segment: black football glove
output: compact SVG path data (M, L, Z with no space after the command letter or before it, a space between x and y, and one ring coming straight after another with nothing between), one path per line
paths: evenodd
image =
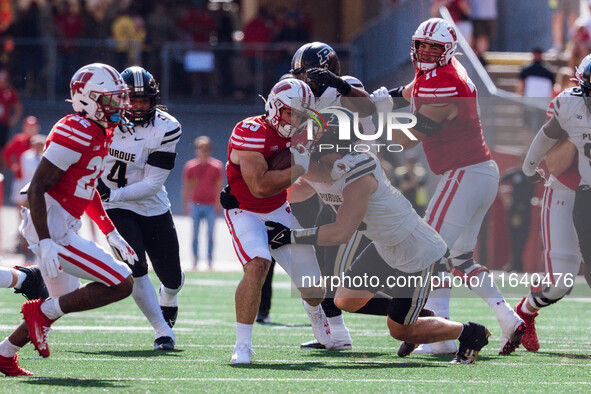
M267 226L268 236L268 243L272 249L276 249L282 246L286 245L291 244L291 229L279 223L271 221L266 221L265 224Z
M350 93L351 89L351 85L341 78L327 69L323 68L315 67L307 70L306 73L310 81L318 85L324 85L336 88L341 95L346 96Z
M103 181L102 181L100 177L97 181L96 189L100 196L102 201L109 201L111 190L108 186L105 185Z
M234 209L238 208L240 204L236 197L231 194L231 189L229 185L226 185L222 190L220 193L220 201L222 208L226 209L227 210Z

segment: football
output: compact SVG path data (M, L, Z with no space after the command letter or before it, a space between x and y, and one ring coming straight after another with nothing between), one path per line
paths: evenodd
M268 162L268 166L270 170L282 170L291 167L291 153L289 147L284 149L280 150L271 155L267 161Z

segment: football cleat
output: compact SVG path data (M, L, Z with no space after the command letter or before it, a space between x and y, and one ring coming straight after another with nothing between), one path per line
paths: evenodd
M164 318L167 324L172 328L173 328L176 322L177 317L178 313L178 306L175 307L161 306L161 310Z
M257 313L256 321L257 323L266 324L271 324L271 319L269 314L263 314L259 313L258 315Z
M417 347L413 352L413 354L456 354L458 350L457 344L455 340L449 340L445 341L427 344L422 344Z
M521 342L526 326L523 320L512 309L508 309L501 314L496 316L501 328L501 341L499 351L499 355L509 355L515 351Z
M50 353L48 345L48 336L51 330L51 325L54 321L45 316L41 310L41 306L44 300L39 299L35 300L30 300L25 302L22 307L22 312L28 328L29 337L35 348L42 357L49 357Z
M0 356L0 372L4 373L7 376L31 376L34 374L19 366L17 358L18 359L19 355L15 354L12 358Z
M471 364L475 363L480 350L488 344L488 339L491 335L490 331L484 326L480 324L472 322L468 322L468 324L471 328L471 335L463 341L460 341L459 349L454 359L449 363L456 364Z
M26 274L26 278L21 285L20 289L15 289L15 294L22 294L28 300L32 300L41 298L44 299L48 298L48 291L46 286L44 282L40 271L37 266L25 267L17 266L13 268Z
M334 350L352 350L352 345L351 340L335 341L334 342L332 338L326 345L321 344L316 340L300 344L300 349Z
M242 345L236 345L234 349L233 354L230 361L236 364L251 364L251 355L255 354L251 346L252 345L244 344Z
M409 355L419 347L419 344L412 343L403 341L399 347L397 354L400 357L405 357ZM436 315L433 311L423 308L419 314L419 317L432 317ZM457 352L457 347L453 353ZM455 340L454 343L455 345Z
M175 343L174 339L169 336L164 336L157 338L154 342L154 350L173 350L175 345Z
M329 324L325 314L322 308L318 307L315 312L307 312L310 321L312 326L314 335L320 344L326 345L330 340L330 335L331 333Z
M538 316L539 312L532 314L525 313L521 310L523 303L527 300L525 296L522 301L515 307L515 312L524 320L526 327L522 339L522 343L525 349L529 351L535 351L539 350L539 343L535 327L535 317Z

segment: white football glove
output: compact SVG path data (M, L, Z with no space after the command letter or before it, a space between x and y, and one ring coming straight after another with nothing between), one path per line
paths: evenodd
M294 165L298 165L304 168L304 172L307 172L309 167L310 161L310 156L308 150L301 144L296 147L291 147L290 150L292 154Z
M58 256L58 253L68 257L71 256L71 252L61 245L57 244L51 238L47 238L40 241L38 245L40 254L39 257L39 267L43 275L49 278L56 278L62 269Z
M390 112L393 107L393 100L389 93L387 88L383 86L373 92L370 96L375 104L377 112Z
M137 260L138 262L138 257L133 249L123 238L116 229L107 234L106 237L108 242L111 247L116 258L130 265L134 265Z

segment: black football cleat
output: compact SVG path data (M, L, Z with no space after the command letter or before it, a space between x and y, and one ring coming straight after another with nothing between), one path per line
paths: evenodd
M451 361L452 364L475 364L479 351L488 344L488 339L491 335L490 331L484 326L480 324L472 322L467 323L470 329L469 337L459 343L459 349L454 360Z
M154 350L173 350L175 345L175 342L171 337L167 336L157 338L154 342Z
M326 349L326 346L322 344L321 344L316 340L311 340L313 341L303 343L300 345L300 349Z
M31 300L40 299L45 299L49 296L47 288L44 282L40 271L38 266L24 267L18 266L14 266L14 269L25 273L27 276L19 289L15 289L15 294L22 294L26 299Z
M164 318L167 324L172 328L173 328L176 322L177 317L178 313L178 306L174 307L161 306L161 310Z
M405 357L411 354L419 345L419 344L412 343L403 341L399 347L397 354L400 357ZM435 315L436 314L432 311L428 309L423 308L419 314L419 317L434 317Z

